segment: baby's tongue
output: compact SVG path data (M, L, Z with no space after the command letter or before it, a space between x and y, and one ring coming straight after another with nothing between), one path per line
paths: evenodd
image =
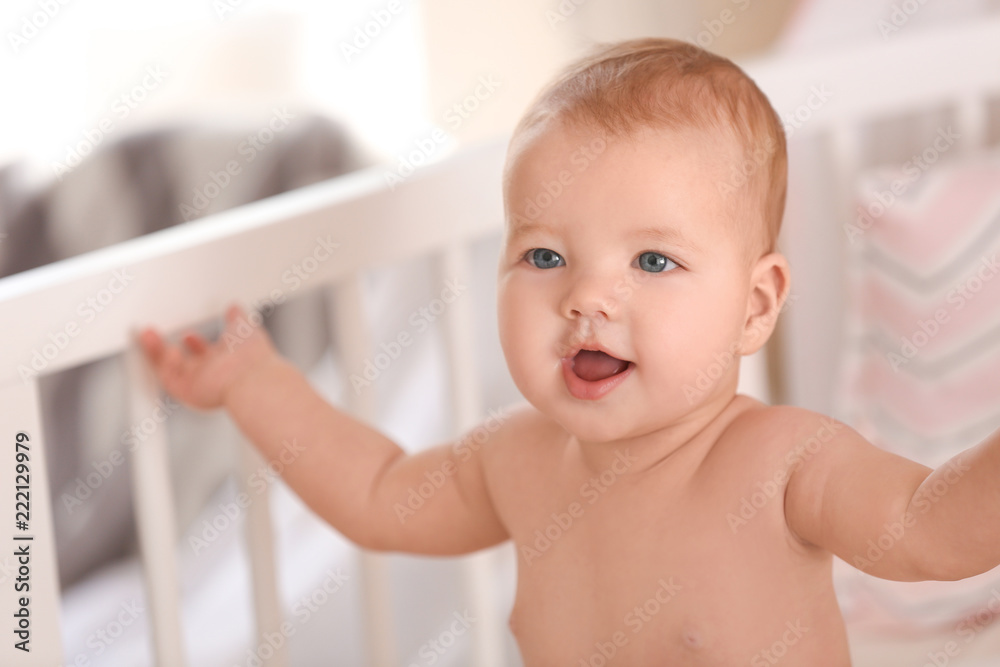
M581 378L588 381L594 381L604 379L623 371L628 365L627 361L617 359L599 351L580 350L574 359L573 370Z

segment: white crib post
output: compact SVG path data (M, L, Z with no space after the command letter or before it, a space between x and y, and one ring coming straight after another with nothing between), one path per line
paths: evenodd
M969 96L959 101L957 109L957 117L958 131L961 136L961 147L964 152L972 152L984 146L986 141L988 118L987 101L978 96Z
M3 620L3 640L0 644L0 664L30 667L51 667L63 662L60 629L59 586L45 452L36 378L25 382L15 376L0 382L0 433L3 440L0 456L0 471L4 487L12 492L0 502L5 519L0 535L4 545L0 557L0 616ZM16 516L16 487L25 480L17 480L18 452L28 454L19 462L27 465L30 485L29 506L27 529L19 529L15 522L24 518ZM24 638L15 634L21 619L14 615L22 613L21 601L27 602L29 640L27 653L14 646ZM17 446L19 433L25 434L28 440ZM26 562L14 554L27 551Z
M245 538L251 567L252 587L254 598L256 629L254 650L262 642L264 637L282 633L280 628L283 621L282 607L276 572L275 544L269 504L270 490L266 488L258 493L249 487L249 479L256 472L268 464L251 443L239 436L240 454L239 492L247 494L252 500L247 510ZM269 659L262 661L269 667L288 667L288 641L283 641L279 647L273 649L273 653Z
M828 146L835 181L833 185L839 207L835 212L838 223L845 227L858 224L857 206L867 206L868 202L861 202L857 195L857 177L861 170L862 158L862 149L860 129L857 124L844 121L838 121L831 124L828 136ZM854 318L846 318L845 323L845 345L860 344L866 334L862 325ZM857 281L859 253L844 251L843 255L845 262L845 275L849 281ZM836 409L839 414L854 418L851 409L844 405L837 405ZM846 232L841 238L844 245L860 242L855 238L848 242Z
M164 428L157 428L135 451L132 458L132 482L138 535L143 559L156 667L182 667L186 664L181 623L175 517L168 451L168 438ZM132 423L140 423L152 414L158 397L158 386L137 345L132 344L125 354L130 382L130 410Z
M453 430L460 435L476 425L482 416L482 401L480 389L474 370L475 364L472 297L457 298L449 307L444 315L447 332L451 393L454 419ZM477 667L499 667L504 664L502 628L494 579L498 570L495 551L484 551L467 557L463 563L464 582L473 615L478 621L474 628L471 664ZM453 244L444 253L441 264L443 278L463 282L471 279L468 246Z
M861 148L859 130L858 126L843 122L836 122L831 125L829 137L829 144L832 166L835 174L836 182L835 186L839 193L838 201L843 203L842 210L838 212L845 223L850 222L854 215L854 209L856 202L855 181L859 170L861 159Z
M344 364L343 372L346 385L346 394L349 410L356 417L369 424L376 422L376 396L374 391L355 393L347 379L352 374L364 375L364 360L373 357L372 339L363 305L362 288L358 274L354 274L333 287L328 293L331 317L331 329L334 333ZM388 562L382 554L362 550L359 555L364 603L366 641L368 664L374 667L396 667L398 660L395 638L392 601L388 573Z

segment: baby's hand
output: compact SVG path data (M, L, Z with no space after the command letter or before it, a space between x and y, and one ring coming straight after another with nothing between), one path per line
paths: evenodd
M225 401L227 392L253 369L277 357L277 353L263 326L251 326L247 321L243 309L234 304L226 311L226 328L215 343L209 343L196 333L190 332L183 337L184 349L179 345L169 344L151 327L140 332L139 341L156 376L167 392L188 406L205 410L220 407Z

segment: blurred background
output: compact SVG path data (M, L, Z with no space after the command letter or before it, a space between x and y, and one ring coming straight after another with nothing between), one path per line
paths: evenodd
M179 0L168 4L111 1L11 0L0 12L6 45L0 51L0 77L8 91L0 111L0 276L5 276L357 170L379 166L388 176L407 165L440 160L467 146L504 137L545 81L596 42L655 35L686 39L740 62L884 44L900 33L928 31L985 20L1000 13L998 0L933 2L870 0L514 0L470 3L453 0L361 0L323 3L306 0ZM66 664L152 665L148 630L142 613L111 640L104 639L127 603L144 599L136 554L128 467L114 463L130 442L119 360L107 359L44 379L42 391L63 604ZM1000 424L994 410L940 416L936 445L900 434L906 427L865 413L851 401L886 389L866 365L874 341L854 346L843 322L858 322L893 300L891 292L873 305L840 280L825 285L822 272L847 259L825 251L841 231L817 233L805 178L815 147L793 145L791 212L781 238L806 286L771 357L747 369L741 389L761 398L800 405L850 421L878 443L934 466L949 452L972 445ZM191 665L247 664L252 632L247 566L236 530L225 531L202 550L191 541L236 493L232 473L236 440L226 418L167 409L182 555L186 646ZM932 590L915 597L846 579L840 583L858 665L914 665L983 600L984 583L955 595ZM392 556L394 616L402 665L427 665L426 642L440 635L462 603L458 569L450 560ZM309 513L279 481L272 481L282 595L290 612L337 568L354 574L351 547ZM430 336L387 372L380 401L380 427L411 451L449 438L448 415L412 408L420 400L444 400L444 383L414 385L423 359L441 357L441 340ZM322 299L305 293L276 310L266 323L282 352L300 366L334 403L343 402ZM293 665L364 664L357 591L348 587L309 614L291 643ZM367 283L381 341L406 328L405 317L437 292L430 264L416 263L371 275ZM502 406L519 399L498 352L493 304L484 298L478 332L485 343L483 382L487 406ZM914 149L904 134L940 127L941 120L912 119L913 125L876 129L866 166L896 165ZM995 307L965 333L978 359L996 359ZM504 620L513 598L514 557L509 544L496 550L503 567L495 584ZM499 238L476 245L482 293L489 296ZM1000 654L992 615L967 657ZM435 664L467 665L467 637L459 637L453 649L435 658ZM970 222L969 237L992 242L1000 221ZM945 160L931 170L944 184L965 167ZM994 99L984 142L994 146L1000 136ZM987 191L1000 191L989 160L983 172ZM858 189L860 202L880 185L873 175ZM913 391L896 387L900 403L920 404ZM505 663L521 664L508 632ZM997 201L984 195L979 221ZM910 367L932 373L932 363Z

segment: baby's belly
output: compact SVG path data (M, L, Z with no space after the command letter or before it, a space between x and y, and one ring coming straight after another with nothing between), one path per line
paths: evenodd
M739 536L703 527L699 530L678 530L672 534L684 537L673 540L630 529L593 531L570 529L551 542L526 539L516 543L519 551L517 598L509 621L527 667L570 665L574 667L692 665L768 667L779 664L786 667L846 667L850 665L844 624L832 587L829 556L812 560L792 551L766 527Z
M727 576L663 575L639 585L637 580L621 588L590 589L591 583L553 580L547 585L527 584L520 588L510 622L526 667L628 665L632 666L697 665L725 667L736 665L764 666L845 667L850 665L844 625L832 593L818 596L786 590L778 593L771 587L784 585L780 580L759 580L756 590L752 586L732 587Z

